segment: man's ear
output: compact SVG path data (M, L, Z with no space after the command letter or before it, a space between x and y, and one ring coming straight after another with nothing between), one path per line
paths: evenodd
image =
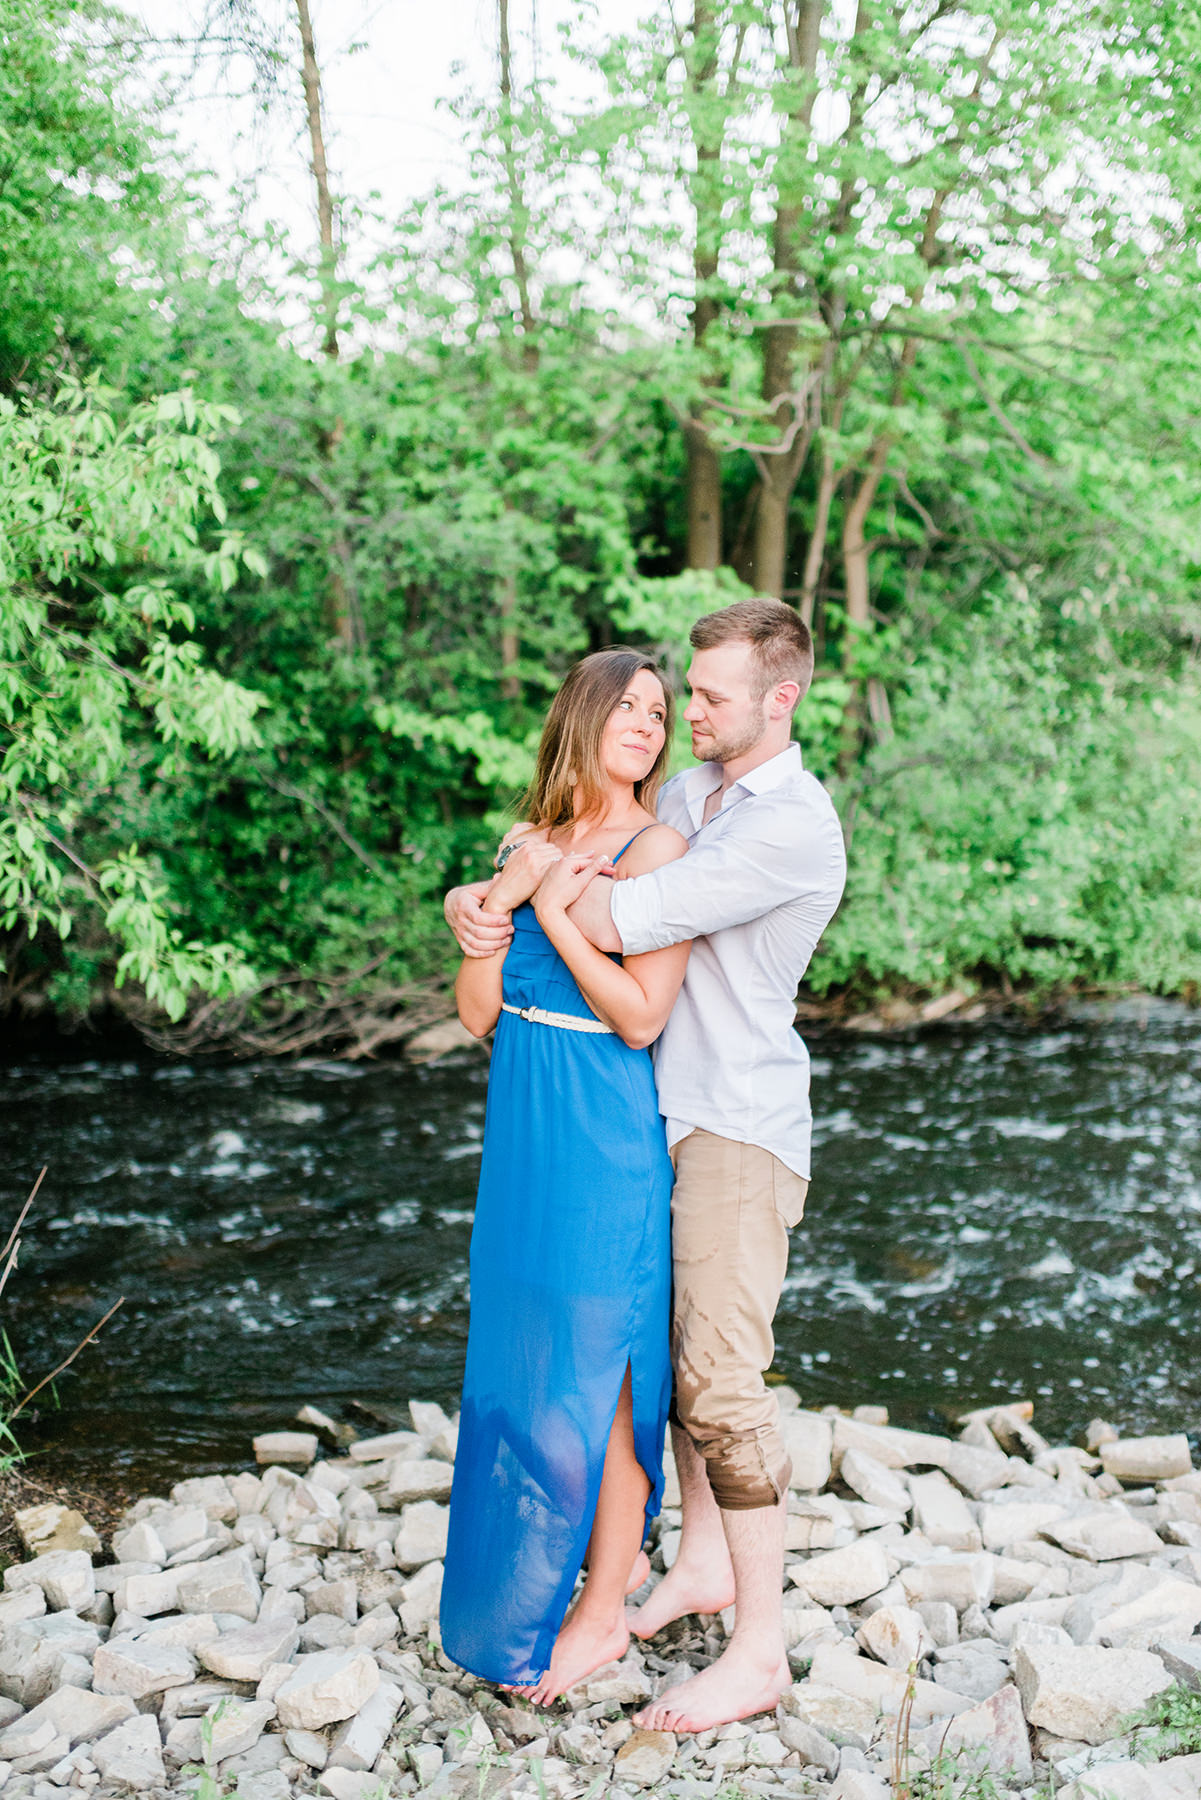
M772 718L778 718L791 715L799 702L800 694L800 684L794 681L780 682L772 692L769 702L769 708Z

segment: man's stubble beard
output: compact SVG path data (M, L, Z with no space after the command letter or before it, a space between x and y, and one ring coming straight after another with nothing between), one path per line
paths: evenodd
M759 721L749 723L744 731L736 736L720 737L714 736L703 739L700 748L694 748L694 754L698 761L714 761L725 763L735 760L757 747L765 735L767 728L766 705L765 700L760 703Z

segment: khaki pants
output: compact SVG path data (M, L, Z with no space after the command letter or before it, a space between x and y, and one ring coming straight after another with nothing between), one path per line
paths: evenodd
M675 1382L674 1418L685 1428L704 1460L717 1504L728 1511L772 1506L785 1494L791 1470L780 1432L778 1406L763 1378L775 1355L772 1325L788 1261L788 1232L802 1217L808 1183L764 1149L695 1129L672 1148L676 1179L672 1202L673 1296L672 1353Z

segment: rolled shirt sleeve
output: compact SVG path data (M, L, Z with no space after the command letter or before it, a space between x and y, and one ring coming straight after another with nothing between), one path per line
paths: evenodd
M779 804L770 794L743 803L719 840L698 843L683 857L652 872L616 883L611 897L611 915L626 954L639 955L752 921L812 890L830 887L830 869L841 865L841 837L834 816L798 819L797 807ZM838 836L837 846L826 842L832 829Z

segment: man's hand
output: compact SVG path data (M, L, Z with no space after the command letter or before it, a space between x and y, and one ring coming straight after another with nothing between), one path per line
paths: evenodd
M513 930L510 917L504 913L483 913L482 906L492 887L491 881L470 884L451 889L444 899L444 916L464 955L470 958L490 957L505 949L512 936Z

